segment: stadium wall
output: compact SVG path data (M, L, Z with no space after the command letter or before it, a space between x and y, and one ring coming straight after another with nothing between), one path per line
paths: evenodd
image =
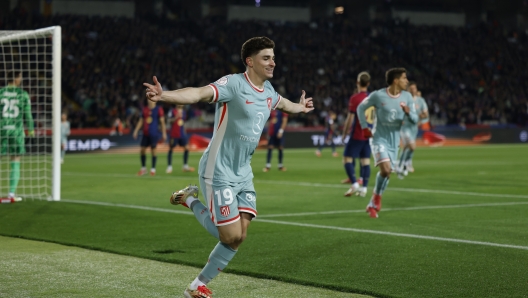
M475 145L509 143L523 143L528 144L528 128L498 127L479 126L470 128L452 127L437 127L431 133L438 136L439 142L432 141L426 144L431 146L452 145ZM70 153L111 152L137 152L141 136L136 140L128 133L121 135L110 135L110 130L106 129L97 130L99 129L81 130L72 130L72 133L67 142L66 150ZM317 129L290 129L285 132L285 148L316 148L325 141L324 129L321 128ZM194 150L203 150L203 142L211 137L213 132L211 129L202 129L198 130L188 130L189 135L194 135L193 140L196 140ZM259 148L265 148L266 144L265 133L264 133L259 144ZM333 141L338 145L342 145L340 137L336 136ZM166 150L166 144L160 144L160 151ZM420 132L419 138L422 139L424 132ZM419 144L425 144L421 140Z
M81 15L104 16L115 16L133 18L135 13L135 2L113 1L86 1L64 0L59 0L47 1L41 0L41 11L51 10L51 14L68 14Z

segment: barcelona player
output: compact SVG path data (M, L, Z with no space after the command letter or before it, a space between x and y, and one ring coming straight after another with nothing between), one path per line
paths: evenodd
M183 147L184 151L183 158L183 164L182 171L187 172L192 172L195 170L193 167L189 167L188 162L189 150L188 141L188 137L185 128L186 113L182 105L178 105L176 108L170 109L167 115L167 120L169 125L171 125L169 144L168 159L168 165L166 173L172 173L172 159L173 149L177 146Z
M343 159L345 171L351 184L350 188L345 192L344 196L348 196L357 195L362 197L366 196L369 179L371 170L370 165L371 150L368 138L364 138L357 114L357 107L368 95L368 87L370 84L370 75L366 72L361 72L357 78L357 93L351 96L349 103L349 112L345 122L342 137L344 141L349 130L352 127L343 155ZM355 161L359 158L360 168L361 186L355 175ZM369 128L373 121L373 108L371 107L366 111Z
M141 168L137 175L140 176L147 174L146 165L146 151L149 146L151 149L152 159L150 175L154 176L156 172L156 148L161 134L163 141L167 139L163 107L157 106L155 102L148 101L148 105L142 108L142 115L137 124L133 133L134 139L137 139L139 130L142 128L143 134L140 145L140 152ZM161 127L161 133L160 130L160 125Z
M288 119L288 114L278 110L273 110L271 113L269 122L270 122L268 130L268 149L267 154L266 167L262 170L267 173L271 168L271 164L272 152L274 148L278 148L278 171L286 171L286 169L283 165L284 131L287 125Z

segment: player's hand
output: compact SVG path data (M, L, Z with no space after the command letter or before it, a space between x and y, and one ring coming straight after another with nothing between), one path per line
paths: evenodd
M35 135L35 131L33 130L29 131L28 132L28 137L34 137Z
M157 102L161 100L161 95L163 91L161 85L157 79L156 76L153 76L153 81L154 85L153 85L146 83L142 84L146 87L147 87L146 92L146 98L154 102Z
M299 104L303 106L303 110L302 111L303 113L307 113L315 109L314 108L313 102L311 97L307 98L305 98L306 93L303 89L302 91L302 95L301 95Z
M372 130L371 132L370 128L364 128L363 130L362 128L363 136L366 138L370 138L374 135L372 135Z
M400 105L402 109L405 113L405 114L409 114L410 110L409 106L408 106L403 102L401 103L400 104Z
M134 131L133 136L134 140L136 140L138 136L138 132L136 131Z
M344 133L342 136L341 134L341 140L342 144L345 144L346 136Z
M163 133L162 136L163 141L165 142L167 140L167 136L166 133Z

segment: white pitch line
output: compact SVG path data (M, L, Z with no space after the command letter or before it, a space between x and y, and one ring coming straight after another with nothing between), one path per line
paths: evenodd
M501 194L470 192L426 189L408 188L400 188L390 187L389 190L391 191L412 192L429 193L472 196L490 197L505 198L513 198L528 199L528 195ZM278 185L276 184L295 186L313 187L336 188L343 189L347 187L342 184L332 184L316 183L304 182L284 181L262 180L253 180L254 183L271 184ZM129 174L103 174L87 173L67 172L63 172L64 175L105 177L128 178L139 178L135 175ZM169 176L165 177L161 176L157 176L149 179L178 180L190 180L188 179L197 180L196 176L189 177L179 176Z
M117 207L135 209L146 210L151 211L171 213L187 215L192 215L194 214L190 211L185 211L169 209L162 208L158 208L145 206L131 205L115 203L103 202L91 201L69 200L65 199L61 199L60 203L61 202L73 203L77 204L98 205L102 206Z
M344 231L362 233L366 233L391 236L412 238L432 240L461 243L479 245L527 250L528 250L528 246L524 246L504 244L488 242L467 240L463 239L449 238L430 236L413 234L397 233L384 231L350 228L334 226L329 226L292 222L263 219L259 219L261 216L254 221L260 222L276 224L296 226ZM59 201L62 202L95 205L126 208L145 210L159 212L173 213L185 215L193 215L193 213L188 211L183 211L152 207L122 204L90 201L64 200ZM513 206L514 202L508 204ZM470 204L473 205L480 205L478 204Z
M450 242L470 244L496 247L507 248L512 248L517 249L528 250L528 246L523 246L480 241L476 241L461 239L430 236L422 235L390 232L373 230L350 228L341 227L335 226L330 226L310 224L282 221L270 220L262 219L257 222L262 222L285 225L325 229L353 232L360 233L365 233L383 235L399 237L404 237L411 238L432 240Z
M528 205L528 202L505 202L503 203L492 203L472 204L450 205L428 206L405 207L399 208L384 208L382 212L391 211L404 211L436 209L446 209L461 208L484 207L502 206L523 205ZM366 212L364 209L354 210L341 210L331 211L309 212L295 213L273 214L259 215L258 219L262 218L285 217L312 216L310 215L327 215L349 213L362 213Z

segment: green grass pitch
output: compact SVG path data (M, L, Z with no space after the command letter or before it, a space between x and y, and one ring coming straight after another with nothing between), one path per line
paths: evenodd
M314 150L285 150L286 172L276 172L276 151L272 171L264 174L265 151L257 151L252 161L259 216L250 226L247 240L224 272L232 273L379 297L525 297L528 292L528 178L524 172L528 166L527 145L490 145L469 147L418 148L415 154L415 172L401 181L394 174L383 197L383 208L378 219L370 219L364 210L369 198L342 197L348 186L339 184L345 175L340 158L333 158L327 148L320 159L314 156ZM154 177L135 177L139 167L139 156L127 154L86 154L82 155L68 155L62 168L62 202L30 201L0 206L0 235L46 241L170 263L202 267L216 242L197 222L187 209L170 205L168 199L171 193L190 183L198 184L197 173L179 173L180 155L173 156L175 171L170 175L165 174L166 155L158 156L158 174ZM377 170L373 167L368 196L372 193ZM190 165L197 167L200 153L190 155ZM230 297L225 288L217 289L215 297ZM177 277L187 283L195 277L195 273ZM296 292L293 296L313 297L309 293Z

